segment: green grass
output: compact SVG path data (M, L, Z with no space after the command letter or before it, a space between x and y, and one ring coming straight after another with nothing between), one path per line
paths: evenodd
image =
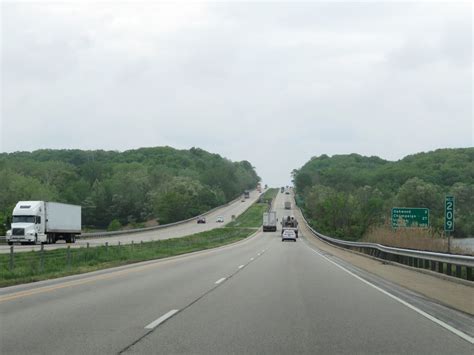
M219 228L180 238L124 245L114 245L86 248L87 247L69 249L63 248L46 251L35 251L20 253L14 253L13 262L13 269L10 268L10 254L0 254L0 287L72 275L144 261L169 257L212 248L238 241L251 235L262 223L262 215L268 208L268 203L254 203L245 212L223 228Z
M228 227L251 228L257 228L261 226L263 222L263 213L267 211L269 207L269 203L275 198L278 193L278 189L273 188L267 190L261 197L262 203L256 203L252 205L241 215L234 221L231 222L226 225Z
M262 217L264 212L268 211L268 203L256 203L251 205L247 210L234 221L231 222L226 225L228 227L251 228L257 228L261 226L263 222L263 218Z
M44 252L36 251L14 254L14 267L10 271L10 254L0 254L0 287L72 275L149 260L163 258L213 248L243 239L252 234L256 230L249 228L219 228L185 237L149 242L124 245L105 246L86 248L87 247L69 249L63 248Z
M271 202L271 200L275 199L279 191L279 189L277 188L270 188L263 194L262 199L262 201L267 203Z

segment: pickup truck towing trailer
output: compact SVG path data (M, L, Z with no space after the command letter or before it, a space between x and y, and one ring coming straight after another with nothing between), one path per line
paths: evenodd
M15 242L26 243L56 243L56 241L62 239L69 243L74 243L77 235L81 234L81 206L60 203L41 201L19 201L13 211L11 230L7 231L6 240L10 246Z
M282 236L285 230L292 230L295 232L297 239L298 237L298 223L295 217L293 216L284 216L282 219L281 223L282 225Z
M264 232L269 231L276 231L277 229L277 223L276 212L274 211L271 211L263 213L263 230Z

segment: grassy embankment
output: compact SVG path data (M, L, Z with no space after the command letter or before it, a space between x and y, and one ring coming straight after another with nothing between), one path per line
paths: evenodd
M10 254L0 254L0 287L55 278L70 275L77 274L149 260L164 258L217 247L244 239L254 233L262 223L262 214L269 206L265 203L254 203L243 214L224 227L180 238L124 245L112 245L89 248L84 247L78 248L64 248L47 251L36 251L13 254L13 261Z

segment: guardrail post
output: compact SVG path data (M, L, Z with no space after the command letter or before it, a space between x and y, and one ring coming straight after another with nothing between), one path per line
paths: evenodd
M438 272L440 273L444 273L444 264L443 262L439 262L437 263L438 267Z
M70 245L68 245L67 250L67 267L69 268L71 265L71 256Z
M44 244L41 244L40 257L40 272L43 272L44 270Z
M108 242L105 242L105 249L108 256Z
M432 271L436 271L437 262L433 261L431 261L431 269Z
M456 268L456 277L461 278L462 276L462 269L461 265L456 265L455 270Z
M10 252L9 267L9 271L13 271L14 265L14 248L13 244L10 248Z
M424 260L424 267L425 269L429 269L430 265L429 260L425 259Z
M450 276L452 275L452 264L448 263L447 262L446 267L447 267L446 274Z
M466 275L467 273L466 278L467 280L472 281L474 280L472 270L474 268L467 266L466 269Z

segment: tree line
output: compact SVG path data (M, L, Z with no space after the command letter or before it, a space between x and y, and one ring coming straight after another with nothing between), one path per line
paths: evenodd
M455 237L474 237L474 147L461 149L440 149L435 151L410 155L396 162L387 161L375 156L367 157L356 154L314 157L301 168L293 171L293 180L297 194L297 201L315 228L322 232L336 237L355 240L361 238L371 226L390 223L391 207L422 207L430 209L430 224L433 231L440 233L444 230L444 196L449 195L455 196Z
M31 152L0 153L0 226L4 225L17 202L21 200L45 200L82 205L82 224L91 228L107 228L111 223L115 226L128 224L139 226L148 220L157 219L161 225L192 217L232 200L245 190L253 188L260 179L249 161L234 162L198 148L179 150L168 147L157 147L130 150L123 152L96 150L92 151L74 150L39 150Z

